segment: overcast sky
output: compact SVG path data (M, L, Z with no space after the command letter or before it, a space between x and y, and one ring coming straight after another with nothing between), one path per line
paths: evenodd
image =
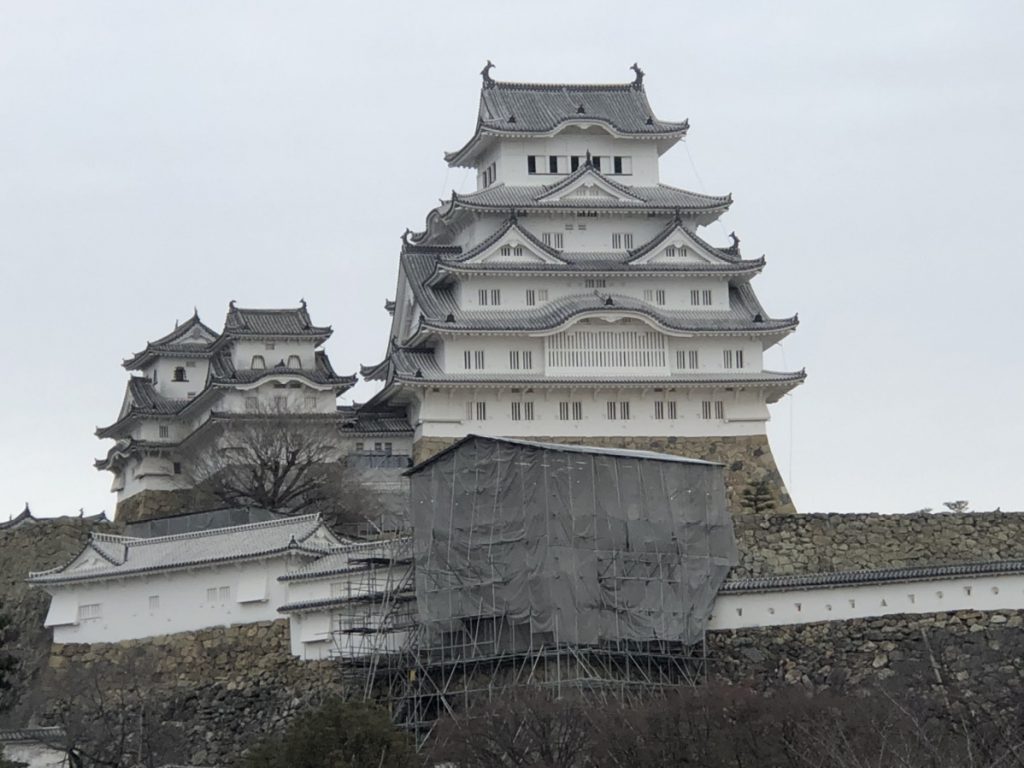
M731 212L701 233L719 244L735 228L748 258L766 254L769 265L754 285L770 314L800 313L801 327L768 360L775 369L808 368L808 382L775 407L769 436L800 511L908 511L964 497L977 509L1024 509L1021 327L1024 193L1024 4L1017 2L532 2L500 3L183 2L0 0L0 318L7 338L0 392L0 520L29 503L44 516L114 509L109 476L91 465L109 446L92 432L116 419L127 376L119 362L198 310L218 330L230 299L244 306L294 306L304 296L317 323L334 325L327 349L340 373L381 359L390 323L382 302L394 295L399 239L406 226L417 230L438 198L474 185L470 172L446 169L441 151L459 147L473 131L482 64L492 58L496 80L626 82L634 59L646 70L648 95L659 118L691 121L690 138L663 158L663 182L735 198ZM364 401L374 389L364 384L349 394Z

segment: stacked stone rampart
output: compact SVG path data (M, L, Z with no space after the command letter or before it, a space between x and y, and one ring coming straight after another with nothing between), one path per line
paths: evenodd
M900 515L858 514L736 515L734 519L741 562L730 574L731 578L822 572L833 572L910 566L1024 559L1024 513L983 512L979 513L919 513Z
M0 529L0 611L10 619L15 637L14 653L17 663L10 690L0 691L0 713L18 702L38 678L41 670L45 667L50 648L51 634L43 625L49 603L49 595L39 589L30 589L25 580L30 571L43 570L63 564L79 553L87 541L90 531L99 529L110 530L109 523L71 517L31 519L14 528Z
M128 680L134 693L143 692L148 710L161 714L162 725L153 724L156 738L170 741L170 756L176 761L198 766L226 764L267 735L275 733L298 712L319 705L326 697L344 692L346 668L334 661L302 661L290 654L287 620L217 628L117 643L53 645L45 690L63 692L85 718L93 707L87 691L97 686L90 676L94 671L105 675L108 670L131 670ZM105 696L117 696L121 690L111 690L109 679L97 681ZM75 698L75 690L83 690L83 697Z

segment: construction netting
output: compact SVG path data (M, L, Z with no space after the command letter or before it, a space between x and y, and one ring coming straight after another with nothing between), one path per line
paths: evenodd
M598 645L620 641L677 641L688 645L700 640L718 588L738 558L721 465L650 453L563 446L472 436L447 452L411 471L411 506L418 611L425 645L472 634L475 648L521 650L544 643Z

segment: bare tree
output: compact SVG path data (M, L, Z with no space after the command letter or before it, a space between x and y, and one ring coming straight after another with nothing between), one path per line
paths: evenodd
M250 506L296 513L314 505L325 498L330 480L330 465L337 463L338 449L332 426L303 420L287 413L257 412L245 414L220 427L212 443L196 451L190 461L191 477L196 484L228 506Z
M173 721L173 701L158 701L144 684L145 676L130 658L118 662L95 662L91 665L67 669L51 677L39 692L40 700L35 706L51 724L60 726L61 737L47 746L65 752L70 768L152 768L183 760L188 747L182 728Z

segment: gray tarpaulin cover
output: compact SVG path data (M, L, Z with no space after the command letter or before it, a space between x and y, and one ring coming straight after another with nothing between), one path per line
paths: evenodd
M471 436L410 471L418 609L427 643L487 625L507 636L514 649L551 642L590 645L621 641L679 641L691 643L699 641L717 591L738 558L721 465L638 451L621 451Z

